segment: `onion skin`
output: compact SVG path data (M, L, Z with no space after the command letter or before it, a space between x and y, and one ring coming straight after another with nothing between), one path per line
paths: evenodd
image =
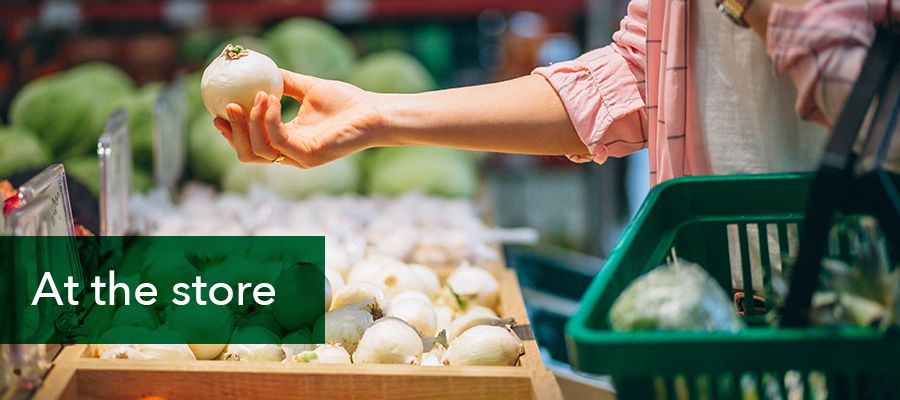
M278 98L283 96L283 82L279 68L272 59L261 53L241 48L241 53L235 53L230 50L239 47L228 45L222 53L211 62L204 72L201 79L201 95L204 105L211 114L217 117L229 120L226 108L227 104L238 103L247 113L252 107L257 93L261 91Z

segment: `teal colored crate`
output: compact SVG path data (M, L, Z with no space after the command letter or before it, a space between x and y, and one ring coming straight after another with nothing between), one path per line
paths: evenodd
M812 177L808 173L755 175L688 177L667 181L654 188L582 299L579 310L565 328L570 361L575 368L588 372L613 376L620 398L717 399L766 398L766 393L788 399L787 389L799 386L805 390L802 398L815 398L815 394L830 393L830 398L900 399L900 334L896 329L887 331L849 327L820 327L801 329L772 328L759 323L761 316L746 316L749 327L735 333L651 331L645 332L613 332L609 327L608 314L613 302L632 281L663 263L674 246L678 256L701 265L725 288L732 287L727 232L729 224L738 231L745 288L750 289L749 244L748 226L758 231L759 249L769 249L768 231L777 238L772 254L787 254L790 237L802 220ZM759 251L763 277L767 283L772 262L767 251Z

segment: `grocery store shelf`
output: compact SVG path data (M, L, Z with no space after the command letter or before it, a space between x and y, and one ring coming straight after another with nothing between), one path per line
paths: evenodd
M586 6L586 0L465 0L443 1L399 0L314 0L290 2L273 0L253 2L234 0L208 0L203 2L206 15L211 23L250 22L263 23L295 16L312 16L335 20L359 20L432 17L450 18L475 16L483 10L492 9L503 11L534 11L553 17L566 18L582 14ZM169 2L123 2L80 5L80 15L83 21L91 22L104 21L156 21L164 19ZM44 8L40 5L30 4L0 6L0 22L7 23L38 18Z

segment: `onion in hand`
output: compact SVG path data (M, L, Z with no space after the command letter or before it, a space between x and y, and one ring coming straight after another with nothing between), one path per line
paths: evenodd
M251 109L256 95L261 91L278 98L283 95L283 83L279 68L272 59L261 53L250 50L238 45L229 44L218 57L213 60L203 73L201 80L201 94L204 105L211 114L217 117L229 120L225 105L235 103L239 105L247 112Z

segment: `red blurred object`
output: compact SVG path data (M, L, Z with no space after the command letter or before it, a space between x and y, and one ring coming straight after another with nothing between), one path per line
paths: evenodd
M75 222L74 227L75 236L79 236L86 237L95 236L93 233L82 225L76 223Z
M3 215L7 215L21 206L21 200L18 195L18 191L13 187L9 181L5 180L0 181L0 195L3 199Z

